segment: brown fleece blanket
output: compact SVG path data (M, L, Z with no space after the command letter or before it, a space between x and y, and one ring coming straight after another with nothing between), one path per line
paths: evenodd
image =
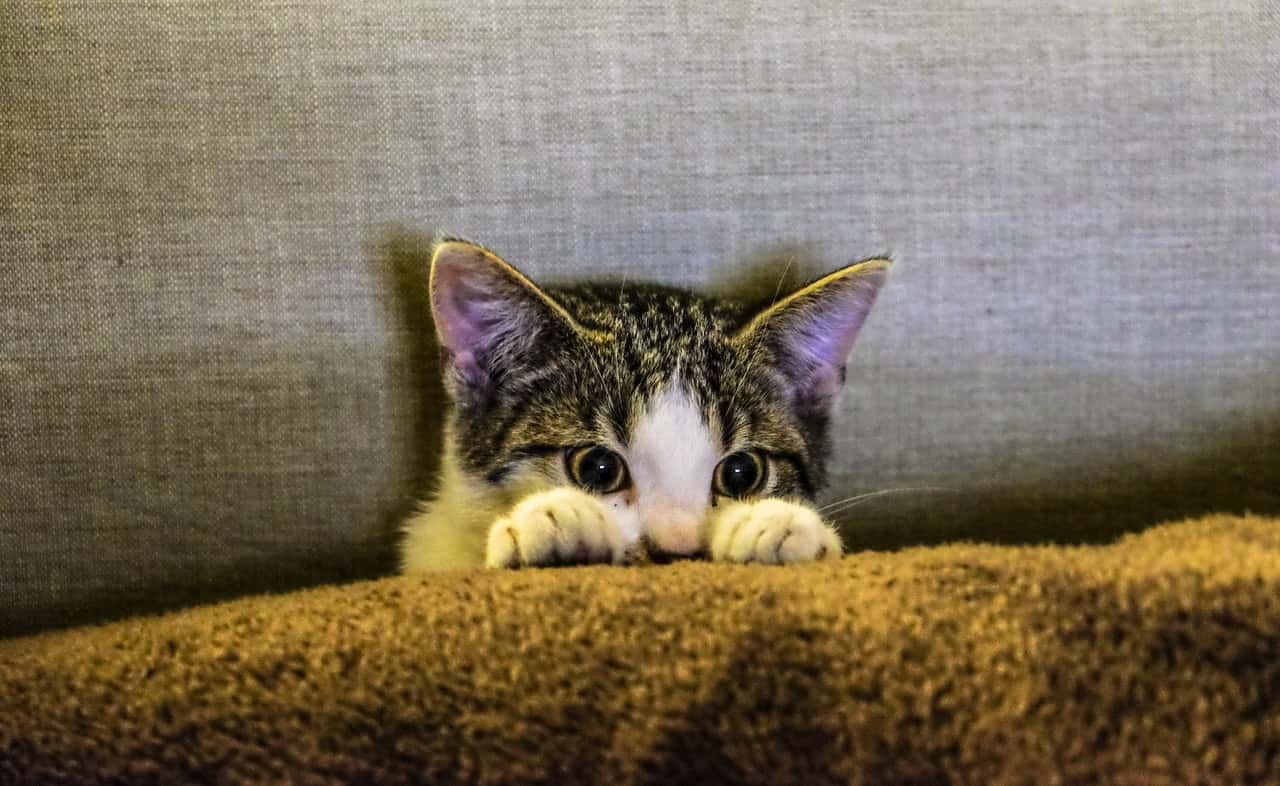
M964 545L851 555L839 563L781 568L685 563L665 566L569 568L389 579L237 601L171 615L0 642L0 782L257 783L713 783L1116 784L1280 783L1280 520L1223 516L1159 527L1104 547L1003 547Z

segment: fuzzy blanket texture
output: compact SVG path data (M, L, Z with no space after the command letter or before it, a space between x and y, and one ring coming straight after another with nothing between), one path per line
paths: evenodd
M388 579L247 599L166 615L0 642L0 783L576 783L1115 784L1280 783L1280 519L1218 516L1157 527L1102 547L1015 547L966 544L850 555L838 563L780 568L687 563L661 566L565 568Z

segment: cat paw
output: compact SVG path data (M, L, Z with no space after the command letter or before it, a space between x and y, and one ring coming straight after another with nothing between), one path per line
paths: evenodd
M531 495L516 505L508 515L496 521L489 530L486 551L486 566L490 568L508 568L573 564L623 562L626 548L621 531L603 503L595 497L574 488L561 488Z
M839 559L842 553L842 544L838 535L812 507L780 499L765 499L760 501L737 503L723 513L715 528L711 543L711 555L714 560L742 563L782 564Z

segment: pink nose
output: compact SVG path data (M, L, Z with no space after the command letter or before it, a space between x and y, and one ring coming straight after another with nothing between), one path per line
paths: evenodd
M686 511L672 510L653 511L649 519L648 534L653 544L659 551L674 554L687 555L699 551L702 545L700 539L700 517Z

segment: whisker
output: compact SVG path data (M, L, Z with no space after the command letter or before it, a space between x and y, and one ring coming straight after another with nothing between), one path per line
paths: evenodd
M602 385L607 388L608 384L602 369L598 361L597 361L592 353L587 353L587 356L593 367Z
M587 352L586 355L603 387L608 388L608 383L599 362L591 352ZM623 301L623 297L629 274L629 270L624 270L620 285L618 291L618 306L621 307Z
M780 295L782 286L790 269L796 261L797 258L795 254L789 255L776 285L774 294L771 301L770 306L776 305Z
M906 487L880 490L857 495L838 500L819 507L818 512L824 515L841 513L872 499L891 494L918 492L954 492L958 491L952 488L933 486L923 486L919 487Z

